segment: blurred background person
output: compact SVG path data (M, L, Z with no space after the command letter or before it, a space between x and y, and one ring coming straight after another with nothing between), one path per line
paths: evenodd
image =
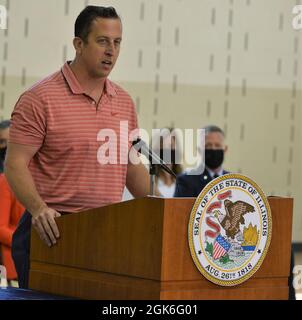
M171 170L177 175L182 174L183 168L179 161L181 157L181 148L179 138L174 128L164 128L166 129L161 129L160 133L152 137L152 147L155 153L157 153L164 161ZM176 182L176 178L164 170L160 165L156 164L155 166L156 170L155 182L158 189L162 196L166 198L172 198L174 194L175 190Z
M7 142L9 137L9 130L10 122L9 120L5 120L1 122L0 123L0 173L3 173L4 167L4 161L6 153L7 146Z
M223 164L225 155L229 147L225 143L225 135L222 129L215 125L211 125L203 128L205 131L205 167L204 171L200 174L195 175L190 172L186 172L178 176L176 182L176 186L174 196L177 197L197 197L207 184L212 180L222 175L229 173L223 169ZM203 147L204 146L200 146L198 151L199 151L200 156L202 155Z

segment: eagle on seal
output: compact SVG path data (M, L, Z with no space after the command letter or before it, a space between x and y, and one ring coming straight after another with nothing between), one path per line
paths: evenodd
M234 239L236 235L240 230L240 224L244 224L245 223L244 216L245 214L256 211L255 210L255 208L251 205L243 201L237 201L233 203L233 202L228 199L227 198L224 202L224 203L226 214L224 215L220 212L217 209L218 217L216 214L216 218L217 216L219 222L224 229L226 233L227 236L233 239Z

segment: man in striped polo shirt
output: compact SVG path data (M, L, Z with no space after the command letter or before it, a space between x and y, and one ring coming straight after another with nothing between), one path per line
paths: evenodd
M9 143L7 153L5 173L10 184L17 197L27 210L23 216L13 238L13 256L18 274L19 285L24 288L28 287L30 230L32 224L41 239L49 246L55 245L60 235L55 220L64 212L77 212L106 205L120 201L125 184L135 197L148 195L149 175L143 163L136 165L121 161L119 150L126 150L126 159L132 143L123 144L131 131L137 128L137 118L134 105L129 95L121 88L107 79L114 66L119 54L122 37L122 26L121 21L114 8L88 6L80 14L75 23L75 36L73 43L76 53L75 60L65 63L61 70L41 81L21 95L13 111ZM116 136L117 163L102 163L107 154L102 154L101 146L107 143L102 132L110 132ZM120 123L127 124L127 130L121 130Z

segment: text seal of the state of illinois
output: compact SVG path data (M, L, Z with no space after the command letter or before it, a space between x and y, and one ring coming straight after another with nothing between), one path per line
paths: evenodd
M223 286L233 286L242 283L250 278L260 267L267 253L270 244L272 232L272 222L270 206L261 188L249 178L240 174L227 174L212 181L204 188L197 198L191 212L188 230L189 244L191 255L196 266L205 278L214 283Z

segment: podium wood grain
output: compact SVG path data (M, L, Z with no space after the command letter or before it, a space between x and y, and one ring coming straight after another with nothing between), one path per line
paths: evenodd
M288 299L288 281L290 261L293 199L274 197L268 198L272 210L273 230L270 248L261 267L252 278L240 285L230 288L221 287L206 280L196 268L190 254L188 243L188 222L195 198L184 198L166 199L149 197L116 204L75 214L65 215L56 220L62 236L56 246L49 248L41 242L34 230L32 231L31 244L30 288L46 292L88 299Z

